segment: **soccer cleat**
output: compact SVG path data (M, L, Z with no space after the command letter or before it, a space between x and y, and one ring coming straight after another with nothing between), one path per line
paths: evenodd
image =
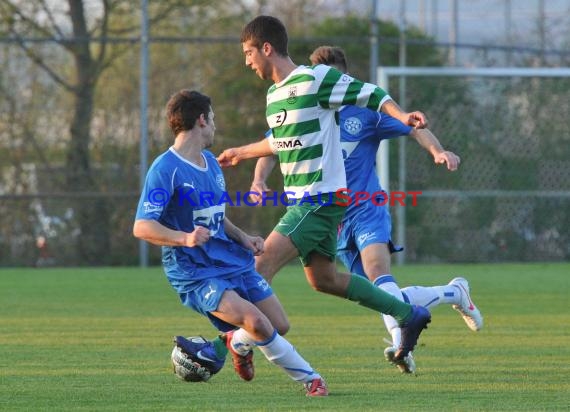
M229 351L232 357L234 369L240 378L246 381L251 381L254 377L253 351L250 349L246 355L242 355L236 352L231 343L232 338L235 331L231 331L219 336L224 340Z
M215 374L221 370L226 360L218 358L213 343L201 337L193 337L189 339L181 336L174 336L174 343L193 361L208 369L211 374Z
M306 396L311 397L328 396L329 392L326 383L323 378L317 378L303 384L306 391Z
M425 307L414 305L412 309L411 319L406 322L406 324L400 326L401 330L401 342L395 354L394 358L396 361L400 361L407 357L409 353L413 350L422 331L422 330L427 328L427 324L431 322L431 314Z
M474 304L470 296L470 290L468 282L466 279L460 277L456 277L449 282L449 284L457 287L460 291L460 304L452 305L453 308L461 314L465 322L470 329L474 331L479 331L483 326L483 318L480 312Z
M416 367L412 352L409 352L407 356L401 359L396 359L397 348L392 346L388 346L384 351L384 355L387 361L391 362L393 364L403 373L413 374L416 370Z

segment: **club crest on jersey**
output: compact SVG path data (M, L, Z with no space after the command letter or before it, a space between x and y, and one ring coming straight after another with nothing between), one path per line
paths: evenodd
M224 178L222 174L218 174L217 176L216 174L216 182L220 188L220 189L224 190L225 188L225 182Z
M344 121L343 127L349 134L353 135L357 135L362 129L362 123L359 118L354 117L350 117Z
M288 94L287 103L292 104L294 104L297 100L297 87L295 86L291 86L289 89Z

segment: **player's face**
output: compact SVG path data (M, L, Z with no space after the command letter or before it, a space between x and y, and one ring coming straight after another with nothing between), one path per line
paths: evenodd
M259 49L254 46L250 40L242 44L243 51L245 56L245 64L253 70L254 70L259 77L264 80L271 78L271 72L268 61L267 56L263 53L263 48Z
M207 116L204 129L202 132L202 136L204 137L204 147L207 148L211 147L213 145L215 130L216 129L214 121L214 113L211 107Z

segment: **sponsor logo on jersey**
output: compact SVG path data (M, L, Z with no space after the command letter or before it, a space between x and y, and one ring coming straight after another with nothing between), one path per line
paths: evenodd
M303 145L299 139L295 139L293 140L282 141L278 140L274 140L273 144L274 148L278 150L285 149L293 149L299 147L303 147Z
M201 226L206 228L210 230L210 235L213 236L219 231L225 217L225 204L220 205L216 205L205 208L193 210L193 220L194 226Z
M281 109L279 113L275 115L275 122L277 126L278 127L283 125L284 124L287 117L287 110L285 109Z
M143 203L144 213L148 214L151 213L156 212L160 212L164 209L164 205L160 203L158 204L152 202L146 201L144 202Z

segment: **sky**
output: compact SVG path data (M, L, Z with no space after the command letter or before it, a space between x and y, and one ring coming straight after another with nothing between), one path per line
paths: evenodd
M570 0L455 0L457 6L457 33L456 38L458 43L508 45L507 17L510 8L511 22L511 31L514 44L520 46L539 46L539 38L536 34L542 5L546 25L547 37L546 48L561 48L564 42L570 42ZM452 6L454 0L377 0L378 18L399 22L402 11L405 8L405 17L407 22L421 28L441 42L452 42L451 25L453 19ZM371 10L371 0L349 0L344 3L345 10Z

